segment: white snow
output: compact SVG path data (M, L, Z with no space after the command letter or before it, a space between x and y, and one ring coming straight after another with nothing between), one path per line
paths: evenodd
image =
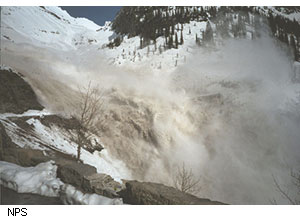
M114 33L108 29L102 29L101 31L97 32L102 27L89 20L84 18L73 18L65 11L58 7L47 7L43 8L39 7L2 7L1 14L1 40L10 41L16 44L20 43L33 44L37 46L54 48L60 50L68 50L75 49L81 45L88 45L92 43L96 44L107 41L109 36Z
M263 11L267 14L270 10L274 15L279 15L287 18L291 20L292 22L294 19L299 22L300 20L300 13L298 12L294 12L289 14L278 11L278 10L271 6L267 6L266 8L264 7L258 7L259 9Z
M124 66L132 68L144 67L146 66L150 68L150 69L159 70L162 72L174 70L178 65L185 63L188 57L192 56L192 51L197 48L195 41L195 36L202 37L202 31L205 31L207 22L203 21L199 22L195 21L191 21L190 23L183 24L183 35L184 45L178 45L178 49L173 48L168 50L164 51L163 47L165 43L165 38L161 37L157 38L156 43L156 51L155 48L155 44L153 43L141 49L140 46L140 38L138 37L127 38L127 36L125 36L120 46L112 49L104 48L103 50L108 56L111 63L118 66ZM175 31L177 32L178 40L180 42L181 24L175 25ZM191 32L189 35L189 30Z
M206 26L206 22L199 22L193 21L183 25L183 31L184 45L179 45L178 49L173 49L159 52L159 47L163 47L165 41L164 37L159 37L156 44L157 48L155 52L155 45L152 44L147 47L140 49L140 41L139 37L127 38L126 36L119 47L111 49L103 46L109 43L116 35L111 29L111 22L106 22L104 26L99 26L85 18L73 18L65 11L58 7L47 7L44 9L40 7L3 7L1 26L2 27L1 40L4 43L2 47L7 44L14 44L33 45L34 47L49 48L57 50L71 51L73 53L80 53L93 51L98 54L103 53L108 62L118 66L125 66L131 68L138 68L146 65L155 70L159 69L161 72L174 70L177 66L184 63L191 54L192 50L196 47L195 42L195 35L201 36ZM175 25L178 38L180 40L180 34L181 24ZM188 34L190 29L192 34ZM6 37L9 37L9 41Z
M54 163L54 161L50 161L45 163L41 163L34 167L22 167L15 164L2 161L0 161L0 183L6 187L10 188L18 192L23 193L34 193L47 196L59 196L59 191L60 187L63 183L56 177L56 173L57 167Z
M122 199L118 198L113 199L102 196L97 194L93 194L83 193L71 185L63 183L60 179L56 177L56 173L57 167L54 161L44 162L46 163L41 163L34 167L22 167L15 164L3 161L0 161L0 184L4 186L12 189L20 193L33 193L46 196L55 197L60 197L64 204L70 204L93 205L118 205L123 204Z
M0 114L0 119L3 118L1 119L12 117L23 117L36 116L40 116L40 117L53 114L49 111L45 109L41 110L43 111L35 110L29 110L21 114L7 113Z
M67 185L62 186L61 200L62 200L64 204L72 205L76 204L85 205L119 205L123 204L123 203L122 199L118 198L111 199L97 194L85 194L75 188L71 185Z
M4 70L11 71L14 73L17 73L17 71L10 67L2 64L0 64L0 70Z
M154 51L155 45L139 49L140 41L139 37L129 38L125 37L120 46L112 49L101 47L109 42L115 34L110 28L109 23L102 27L93 24L84 19L73 18L64 11L57 7L46 7L47 10L54 13L64 19L59 19L50 13L39 7L3 7L1 25L1 50L12 58L18 57L18 53L25 54L24 63L13 61L23 61L22 55L17 59L10 62L7 58L7 63L21 70L25 69L29 73L37 72L45 77L51 74L59 81L63 82L66 75L72 79L86 79L94 73L104 78L107 71L111 74L110 69L103 70L109 66L101 66L94 63L107 63L106 59L112 64L121 68L116 68L121 74L123 70L137 70L137 72L152 70L159 75L160 83L163 79L160 74L173 73L178 70L185 74L184 78L193 76L191 86L201 89L201 93L213 94L220 91L226 100L223 109L231 115L231 110L238 106L245 107L245 99L253 109L247 109L248 115L240 115L250 121L250 133L252 127L256 126L254 119L260 122L260 118L248 117L260 108L268 107L263 99L278 108L278 102L270 102L274 98L283 103L278 97L285 97L284 93L293 95L297 93L292 89L300 86L295 85L277 94L277 90L272 90L278 86L271 81L262 80L271 96L267 97L264 92L257 96L256 85L252 78L261 77L276 72L286 73L285 67L285 58L278 58L282 65L282 69L274 64L272 59L268 60L263 58L272 58L269 53L273 46L266 50L258 50L259 41L249 44L245 41L241 41L235 50L219 49L222 51L208 55L198 50L195 41L195 35L201 36L206 26L206 22L199 22L193 21L184 25L183 33L184 44L175 49L166 50L159 54L159 50ZM71 155L76 155L76 147L65 130L55 126L47 127L39 120L34 118L29 119L27 123L32 125L33 131L23 131L20 136L19 127L7 118L17 115L9 114L0 118L12 140L21 147L45 150L47 145L58 150ZM213 123L204 133L215 138L216 147L220 144L222 150L224 146L228 145L228 152L224 151L225 158L219 160L207 158L207 167L212 173L216 171L216 175L208 179L211 183L211 188L228 196L237 190L232 184L221 184L218 167L227 164L226 158L227 154L235 153L235 142L231 143L232 139L252 139L252 134L248 135L248 130L235 133L235 126L223 133L218 131L223 127ZM96 151L92 154L83 149L82 156L83 162L96 167L98 172L109 174L117 181L130 177L130 173L122 161L115 160L108 150ZM241 170L242 166L249 167L243 162L245 158L253 165L257 164L253 159L259 155L253 153L253 157L246 158L248 152L251 157L252 151L238 154L233 166ZM254 131L253 134L261 138L237 148L247 151L257 142L259 147L265 141L270 148L274 141L265 140L262 135ZM263 180L251 186L248 177L244 177L247 181L246 188L241 186L240 194L246 190L255 189L255 185L260 185L264 182L269 183L268 177L265 179L257 173L257 178ZM40 59L40 53L31 55L28 45L37 48L45 49L45 55ZM208 112L204 109L200 112L219 123L219 113L215 117L212 108ZM236 179L240 178L234 170L227 170L224 176L224 180L232 176ZM69 202L78 202L77 198L83 199L85 197L70 188L66 189L76 195ZM40 63L37 68L25 67L28 58ZM191 127L189 121L180 119L169 114L169 118L183 122L184 128ZM265 202L266 198L262 193L266 193L267 189L263 188L259 190L255 190L262 200L256 202ZM158 38L156 43L157 49L164 44L164 38ZM296 75L294 79L299 79L299 65L295 64ZM225 87L219 85L223 82L232 82L233 86ZM242 196L238 194L234 194L239 202L245 202ZM242 46L250 47L247 53L242 53L246 50L237 50ZM110 81L111 87L115 87L117 81ZM117 78L124 79L128 76L119 74ZM128 80L130 86L134 89L134 84ZM266 109L262 109L259 113L265 114ZM227 145L221 138L226 136ZM261 48L266 49L264 40ZM247 84L248 72L251 77ZM176 31L179 39L180 39L180 31ZM273 53L277 59L277 49ZM251 31L251 27L247 25L247 30ZM206 161L205 155L199 154ZM228 193L222 192L227 187ZM279 70L271 70L275 66ZM161 84L153 84L154 88ZM95 67L95 71L88 72ZM223 111L220 117L225 116ZM45 72L39 70L43 67ZM222 152L218 155L224 157ZM270 113L275 110L270 108ZM239 126L239 121L234 122ZM222 136L216 136L220 132ZM196 146L192 140L192 146ZM63 53L62 49L68 51ZM273 81L276 78L270 77ZM258 89L263 88L258 85ZM231 107L231 103L236 106ZM261 107L256 105L256 101ZM247 176L243 172L242 176ZM192 155L196 156L193 151ZM242 80L242 84L238 83Z

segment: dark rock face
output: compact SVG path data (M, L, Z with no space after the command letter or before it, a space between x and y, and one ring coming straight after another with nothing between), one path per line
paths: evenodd
M201 199L189 194L180 191L172 187L164 186L166 185L161 184L146 182L130 181L126 181L126 189L119 192L120 196L123 198L123 202L128 204L139 205L224 205L224 203L208 200L210 199Z
M19 193L15 191L0 185L0 205L61 205L63 204L59 197L52 197L42 196L37 194L27 193Z
M119 197L118 193L122 188L121 184L115 181L114 181L112 177L106 174L105 174L96 173L89 176L84 177L83 186L84 191L89 192L93 192L97 194L105 196L111 198Z
M23 166L34 166L42 162L46 162L50 159L44 155L42 151L38 150L30 149L26 149L18 148L18 146L12 142L10 138L7 134L5 129L3 125L0 122L0 160L9 162L17 164Z
M42 117L37 117L41 122L44 125L48 127L52 126L50 125L55 125L59 127L63 128L67 130L71 130L76 129L81 126L78 120L74 118L69 118L71 119L66 118L56 115L46 115L41 118Z
M1 160L13 163L20 165L24 167L35 166L40 163L49 161L49 158L43 154L43 152L39 150L28 149L16 148L10 148L5 151L2 159Z
M14 143L12 142L10 137L8 136L4 127L0 121L0 149L7 148L11 148L15 147Z
M67 160L63 159L59 160L56 159L56 163L58 166L57 172L57 176L64 182L72 185L84 192L89 193L94 193L111 198L115 198L120 196L116 193L122 189L121 184L113 180L111 176L105 174L101 174L97 173L96 168L92 166L85 164L79 163L76 161Z
M65 183L71 184L72 185L82 190L84 189L83 186L84 177L87 176L97 173L96 168L86 164L82 164L75 161L67 160L61 159L63 160L57 160L56 163L58 166L57 173L57 177L58 177Z
M6 112L19 114L24 112L30 109L41 110L43 109L43 106L38 102L35 94L31 87L17 74L10 71L4 70L0 70L0 113L6 113Z

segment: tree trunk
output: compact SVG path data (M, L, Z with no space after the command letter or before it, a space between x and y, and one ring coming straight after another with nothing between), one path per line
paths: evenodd
M77 161L80 161L81 147L82 146L78 145L77 150Z

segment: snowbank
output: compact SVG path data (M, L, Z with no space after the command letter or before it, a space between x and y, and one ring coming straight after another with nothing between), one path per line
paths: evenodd
M30 193L34 193L46 196L53 196L51 197L59 196L59 192L60 186L64 184L56 177L56 173L57 167L54 163L54 161L50 161L45 163L41 163L34 167L22 167L15 164L2 161L0 161L0 184L12 189L18 192L23 193L27 192Z
M71 185L66 185L62 186L61 197L62 202L65 204L72 205L76 204L77 205L119 205L123 204L123 203L122 199L118 198L111 199L111 198L106 197L96 194L85 194L75 188Z
M56 173L57 167L54 163L54 161L44 162L46 163L41 163L34 167L22 167L12 163L0 161L0 184L4 186L12 189L20 193L33 193L46 196L56 197L60 197L64 204L70 204L93 205L118 205L123 204L122 199L118 198L111 199L97 194L86 194L81 192L71 185L63 183L60 179L56 177Z

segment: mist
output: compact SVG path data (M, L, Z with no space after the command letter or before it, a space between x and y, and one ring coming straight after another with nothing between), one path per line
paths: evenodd
M231 204L268 204L275 198L280 205L287 203L276 190L272 176L293 195L297 190L293 189L290 173L291 169L299 169L300 155L299 145L300 141L300 84L293 81L295 74L289 52L274 40L265 35L257 40L226 40L217 49L198 47L188 58L186 63L178 66L175 71L150 69L147 65L134 68L122 68L109 65L105 54L100 50L73 52L60 52L51 49L43 50L27 45L6 45L9 50L1 50L3 64L10 65L23 74L30 83L44 106L48 109L61 114L68 115L76 110L78 87L86 86L90 81L104 92L105 106L103 113L104 124L98 125L101 129L100 138L112 155L125 163L132 173L133 179L162 183L173 186L173 177L176 172L176 167L185 164L200 179L202 188L198 195Z
M210 52L201 49L194 55L195 59L178 69L175 79L176 84L185 89L186 93L195 98L200 95L219 94L220 98L214 101L207 102L200 99L199 106L199 113L204 113L206 120L199 127L199 138L204 143L197 148L193 147L194 162L187 160L195 171L200 171L199 176L203 177L205 188L204 192L207 196L220 199L235 204L262 204L269 203L273 199L282 204L286 203L276 191L272 174L278 180L281 185L288 189L291 195L296 195L296 190L292 188L290 173L291 169L298 169L300 156L299 145L300 118L299 107L299 84L292 80L295 75L288 52L283 50L281 45L266 36L254 41L244 40L228 40L218 51ZM208 154L203 156L203 146Z

